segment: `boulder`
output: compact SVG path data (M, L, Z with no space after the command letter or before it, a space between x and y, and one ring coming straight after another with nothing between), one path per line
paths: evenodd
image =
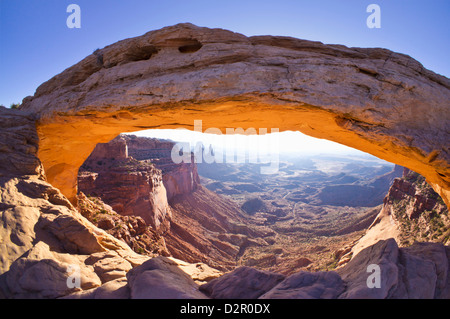
M272 288L285 278L283 275L266 271L259 270L245 266L243 266L216 279L212 280L208 283L200 286L200 291L214 299L255 299L271 289Z
M216 278L217 278L224 274L220 271L211 267L206 264L198 262L199 263L188 263L178 259L171 257L167 258L174 261L181 270L187 274L199 285L204 284Z
M449 259L445 251L450 248L438 243L423 243L416 242L412 246L399 249L404 257L405 262L403 262L404 270L407 274L415 274L416 278L414 286L411 282L408 292L408 298L443 298L445 294L445 291L449 289L448 283L450 272L450 266ZM425 270L425 266L417 267L418 262L428 266ZM419 292L425 292L427 295L418 295Z
M130 295L132 299L204 299L207 297L198 290L198 286L189 275L182 271L175 262L165 257L160 256L151 259L139 266L134 268L127 273L128 284L130 291Z
M130 299L130 294L128 284L126 277L123 277L107 282L96 288L91 289L73 293L69 295L63 297L60 299Z
M39 242L20 258L13 262L8 272L4 273L4 281L6 285L1 288L9 293L7 294L18 298L57 298L67 295L76 291L90 289L101 285L100 279L95 272L92 266L85 265L83 260L87 256L76 256L68 254L64 254L50 251L49 246L43 242ZM79 270L80 287L71 286L68 282L75 269Z
M338 274L332 271L326 272L307 272L301 271L301 272L291 275L278 284L273 288L261 296L260 299L336 299L345 289L344 283Z
M386 240L382 240L364 249L351 259L349 263L336 271L345 283L347 289L338 297L351 299L355 298L388 299L422 299L447 298L449 289L449 262L447 248L439 243L416 243L409 247L399 248L393 238ZM371 277L378 270L379 286L371 284Z
M0 274L8 271L12 263L13 262L31 248L33 247L33 241L35 237L34 227L39 218L40 212L39 208L17 206L0 211L0 219L3 223L0 224L0 237L2 240L0 243Z
M108 252L97 253L91 254L87 259L85 263L93 266L96 273L100 278L103 283L117 279L125 277L127 272L132 269L132 265L128 261L121 257L114 251L106 251Z
M337 271L346 285L346 291L338 297L350 299L356 298L361 299L383 299L388 297L390 290L398 284L399 274L397 263L399 253L397 244L393 238L386 240L382 240L358 253L347 265ZM380 288L368 288L367 281L370 274L368 270L369 265L376 265L380 267Z

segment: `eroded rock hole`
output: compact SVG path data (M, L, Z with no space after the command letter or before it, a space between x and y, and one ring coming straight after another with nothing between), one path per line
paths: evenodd
M155 54L159 51L157 49L155 46L149 45L150 46L136 47L127 51L127 61L131 62L132 61L148 60L149 59Z
M182 45L178 47L179 52L184 53L190 53L195 52L201 49L202 45L199 41L195 40L191 40L186 44Z

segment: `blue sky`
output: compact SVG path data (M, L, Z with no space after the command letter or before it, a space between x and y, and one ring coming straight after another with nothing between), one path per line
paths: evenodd
M0 0L0 104L7 106L14 102L20 102L26 95L33 95L39 85L90 54L95 50L125 38L141 35L148 31L182 22L189 22L202 26L223 28L248 35L284 35L330 43L362 47L382 47L410 55L419 61L427 68L450 78L449 40L450 28L450 0L417 1L413 0L344 0L302 0L252 1L238 0L216 1L212 0L204 1L189 0L179 1L127 0ZM373 2L381 7L381 29L369 29L366 25L366 7ZM73 2L81 7L81 29L69 29L66 25L67 14L66 9Z

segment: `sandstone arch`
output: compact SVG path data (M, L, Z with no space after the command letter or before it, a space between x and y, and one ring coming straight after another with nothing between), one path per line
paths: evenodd
M379 48L366 49L324 44L287 37L261 36L250 37L224 30L203 28L188 24L181 24L150 32L142 36L121 41L96 51L78 63L41 85L33 97L24 98L22 109L36 114L39 139L39 157L43 163L48 180L72 200L76 192L76 177L78 169L98 142L106 142L122 132L153 128L193 128L194 120L201 119L204 127L278 128L282 130L297 130L312 136L332 140L364 151L384 159L407 167L425 176L446 202L450 205L449 122L450 80L423 68L421 64L408 56Z

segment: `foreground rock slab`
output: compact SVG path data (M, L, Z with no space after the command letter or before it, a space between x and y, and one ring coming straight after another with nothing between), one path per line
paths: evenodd
M256 299L284 279L284 275L259 270L249 267L244 266L238 268L232 272L228 273L201 286L200 290L209 296L214 299Z
M306 272L300 272L290 276L260 297L260 299L336 299L345 289L344 283L337 273L331 271L329 272L318 272L314 273Z
M450 295L450 278L449 273L450 247L436 243L417 243L407 248L399 248L394 239L380 240L375 244L364 249L346 265L336 271L322 272L308 272L302 271L286 277L278 274L261 271L248 267L241 267L201 286L200 290L212 298L248 299L258 298L265 299L410 299L448 299Z
M359 253L346 265L337 271L346 285L346 290L338 297L349 299L355 298L362 299L446 299L450 297L449 292L448 277L450 254L450 247L436 243L417 243L407 248L399 248L393 238L386 240L382 240L364 249Z

